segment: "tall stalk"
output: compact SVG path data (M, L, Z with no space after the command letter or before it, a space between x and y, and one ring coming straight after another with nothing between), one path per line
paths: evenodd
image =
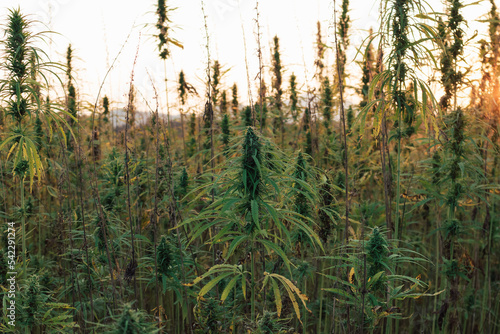
M343 138L343 144L345 151L343 162L345 174L344 180L345 200L345 227L344 236L342 239L342 246L347 245L349 242L348 236L349 230L349 183L348 152L347 139L345 115L343 93L343 82L342 78L341 65L337 35L337 13L336 0L333 1L334 9L334 16L335 38L334 40L336 53L336 66L337 78L339 82L339 88L341 125ZM336 322L335 324L336 306L336 299L334 299L332 317L332 334L335 330ZM350 329L350 322L349 315L350 307L348 306L347 312L348 332ZM340 264L336 269L336 277L340 276Z
M214 114L212 102L212 84L211 69L210 43L207 16L205 12L204 1L201 0L201 6L204 22L205 35L207 58L206 75L207 79L206 86L206 99L203 117L205 121L205 130L209 136L207 141L205 147L210 149L210 159L211 181L212 185L214 185L214 176L215 172L214 167L215 167L214 152L213 127ZM215 187L211 186L211 202L215 202ZM213 247L212 257L214 264L216 259L217 247Z
M88 280L89 291L90 307L90 314L89 321L92 323L94 320L94 315L93 286L91 273L88 247L87 238L87 232L85 216L85 208L83 198L83 189L84 187L82 171L83 159L81 156L80 133L80 125L78 128L78 133L76 141L76 146L77 152L76 161L78 172L78 196L81 216L82 218L83 240L86 258L86 265Z
M257 51L259 63L259 93L260 115L260 131L262 134L263 128L263 119L264 87L262 74L263 70L262 53L261 42L260 19L259 4L258 0L256 0L256 4L255 8L256 14L256 31ZM255 126L255 111L252 105L252 126L256 127Z
M135 271L137 266L135 248L135 237L134 239L135 232L133 226L133 221L134 221L131 210L130 180L129 163L128 135L128 131L130 120L129 118L133 103L134 90L133 86L135 65L137 61L137 57L139 52L139 47L137 47L136 55L135 56L131 75L129 92L127 109L126 110L125 135L124 134L125 157L126 184L127 188L127 207L129 219L130 232L131 236L131 249L132 253L131 266L132 269L134 294L135 301L138 301L137 294L137 289L136 276Z
M185 141L184 124L184 108L186 101L188 92L193 89L195 89L186 82L184 73L181 69L181 71L179 74L179 84L178 88L179 96L181 104L181 107L179 111L181 120L181 131L182 141L184 152L184 159L186 165L187 163L187 149Z
M113 269L111 262L111 255L108 243L108 237L106 231L106 220L98 188L97 165L97 156L95 150L91 150L92 154L91 174L90 183L96 211L97 211L98 221L103 233L107 263L109 272L112 289L112 299L113 307L110 313L113 313L116 309L116 287ZM95 125L95 117L101 92L103 88L105 81L123 50L131 34L129 34L120 49L117 55L108 69L99 88L94 105L93 106L91 118L91 129L94 129Z
M344 89L343 84L343 77L342 73L341 64L339 45L337 38L337 33L335 33L336 57L337 68L337 72L339 83L340 110L341 114L342 133L343 137L343 142L345 153L344 157L345 183L345 231L344 240L346 244L348 243L349 211L349 172L348 159L349 159L347 142L346 121L344 105L344 100L343 93ZM336 1L334 0L334 17L335 27L337 27L337 22Z
M241 187L243 189L246 203L245 207L253 212L255 211L254 206L258 204L257 199L259 198L261 189L262 188L260 171L261 157L261 144L259 138L255 134L252 128L248 126L243 147L242 174L245 175ZM250 246L251 264L251 320L256 322L256 305L255 278L256 274L255 263L255 253L256 249L255 242L255 235L258 231L258 224L255 220L257 217L252 213L251 221L247 223L246 232L250 234L250 238L249 242Z
M279 39L276 35L273 39L274 46L272 55L273 59L272 63L273 67L274 80L272 85L275 92L274 99L274 106L278 113L278 120L274 119L273 125L273 129L276 130L276 123L279 123L280 130L281 146L284 147L284 120L282 108L282 68L281 59L279 48ZM262 109L262 101L260 101L261 105L261 118L264 111Z
M16 124L18 131L22 133L23 120L30 111L28 107L29 98L26 96L29 89L26 83L28 77L29 47L28 42L31 36L28 30L28 23L25 17L21 14L19 10L11 10L8 19L6 30L5 52L6 56L5 60L10 80L2 85L8 85L8 106L7 111L13 118ZM27 275L26 223L25 210L24 182L26 174L33 174L33 170L28 170L28 162L24 158L19 160L19 154L14 165L14 175L17 175L21 196L21 224L22 246L23 272L23 277L26 281ZM30 180L34 177L30 175Z
M395 59L393 66L395 75L391 84L393 88L393 96L395 104L395 110L397 118L397 129L398 133L397 140L397 169L396 192L395 230L394 237L400 239L399 231L400 221L401 223L400 214L401 182L401 159L402 137L402 124L403 114L406 108L405 91L405 83L406 79L407 65L404 58L407 52L409 43L408 34L408 24L409 0L395 0L393 6L394 14L392 27L393 45L393 52Z
M162 301L159 295L160 289L158 285L159 280L158 273L157 245L158 225L158 186L160 181L159 178L160 159L159 148L159 122L160 122L158 109L158 95L155 87L153 84L153 88L155 92L156 109L151 118L153 122L152 126L154 126L155 154L155 169L154 184L153 207L151 218L153 229L154 264L155 268L155 302L158 315L158 327L160 330L162 321L161 317L161 313Z
M174 225L176 230L177 244L179 251L181 264L182 278L185 283L186 281L186 271L182 243L180 238L180 234L179 225L177 219L179 215L177 202L176 200L172 182L169 188L170 195L172 199L171 204L173 213ZM187 289L185 285L183 285L183 296L185 301L187 312L187 318L188 322L187 327L187 332L190 333L192 332L192 324L190 308L188 297ZM170 145L167 143L166 147L168 160L168 165L171 166ZM170 167L169 169L169 178L173 181L173 177L172 172Z
M27 258L26 235L26 225L25 204L24 185L24 181L25 177L23 172L23 176L19 175L18 177L20 186L21 206L22 212L21 221L22 237L23 269L23 277L26 281L27 277Z

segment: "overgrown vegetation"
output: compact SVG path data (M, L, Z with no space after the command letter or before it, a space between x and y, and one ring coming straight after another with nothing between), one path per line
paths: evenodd
M137 104L142 94L131 75L123 125L111 119L117 97L95 96L89 104L78 90L77 50L68 45L62 63L50 62L43 50L50 36L32 31L35 26L18 8L10 10L3 27L0 90L0 215L2 219L0 255L0 332L13 333L500 333L499 192L500 15L494 1L490 0L484 21L485 37L474 46L463 13L466 1L446 0L443 12L422 1L394 0L381 2L380 24L361 45L353 45L349 0L334 3L331 27L336 31L335 44L324 44L325 29L317 22L314 64L303 64L315 75L303 84L300 74L289 71L279 35L270 40L268 59L262 55L258 1L256 5L259 74L248 80L248 91L259 90L255 100L241 98L242 87L225 82L230 66L211 58L207 17L203 8L207 55L204 94L198 94L193 84L195 75L181 70L164 82L176 82L167 111L160 107L156 83L151 82L156 98L148 102L147 121L141 121ZM183 45L172 37L171 7L163 0L156 2L154 34L158 57L164 64L171 56L170 47ZM16 272L16 327L8 326L9 272ZM9 252L11 224L15 221L17 253ZM479 66L476 77L469 57L477 57ZM357 48L356 59L349 59L351 48ZM15 260L15 268L7 268L10 260ZM357 96L360 104L347 103Z

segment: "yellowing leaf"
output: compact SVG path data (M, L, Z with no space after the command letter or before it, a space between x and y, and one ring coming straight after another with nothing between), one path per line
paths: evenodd
M278 317L280 317L282 309L282 300L280 291L276 281L273 279L271 280L275 298L275 300L277 309L277 313Z
M221 301L224 302L227 298L231 290L234 286L236 283L239 276L236 276L232 278L232 279L227 285L224 290L221 296Z
M199 276L191 283L183 283L184 286L192 286L196 284L205 278L205 276Z
M418 284L417 282L413 284L410 288L410 290L414 289ZM416 278L416 280L420 280L421 276L421 274L419 274Z
M246 278L244 273L242 276L242 291L245 301L246 299Z
M295 297L294 293L299 297L307 311L311 312L312 311L307 308L306 302L309 298L304 294L287 278L281 275L277 274L270 274L269 276L276 278L281 282L287 291L288 294L294 308L296 314L299 321L300 322L302 323L300 319L300 312L298 303Z
M354 267L352 267L349 273L348 278L349 283L354 284L354 281L355 271Z
M144 222L143 221L141 228L141 229L145 229L150 223L150 221L148 220Z
M351 225L350 227L349 225L348 230L351 235L351 236L356 237L356 235L354 230Z
M200 291L198 295L200 297L202 297L212 289L218 283L223 279L233 274L230 271L229 273L225 273L215 278L206 284Z
M300 312L298 304L294 295L290 288L287 284L284 284L285 288L286 289L293 306L297 317L300 323L302 324L302 322L300 318Z

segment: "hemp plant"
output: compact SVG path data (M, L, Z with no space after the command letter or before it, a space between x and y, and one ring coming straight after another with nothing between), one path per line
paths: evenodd
M55 68L62 68L62 66L44 62L44 52L35 46L36 40L44 40L45 36L41 33L34 33L30 31L32 23L21 13L20 9L10 9L5 30L6 37L2 42L4 50L4 61L1 65L8 75L0 81L0 98L7 104L6 111L12 118L13 123L7 135L0 144L0 150L4 148L8 149L7 159L13 157L12 175L18 179L21 197L21 211L25 211L25 179L28 177L31 191L36 177L40 181L44 169L38 149L36 134L33 130L33 116L41 117L45 124L52 122L65 138L63 126L68 128L72 136L72 131L67 123L60 114L53 111L57 108L45 108L39 87L47 89L46 82L35 82L36 78L46 78L47 72L51 72ZM23 212L21 219L23 263L23 277L27 278L26 216ZM67 114L70 118L74 118L65 111L60 109L62 114Z
M226 114L224 114L222 119L221 126L222 137L221 140L224 147L223 150L224 153L227 157L227 152L230 140L231 133L230 130L230 125L229 116Z
M350 17L348 16L349 6L349 0L342 0L342 12L338 24L338 32L339 38L337 50L338 50L338 54L337 59L338 63L337 65L339 69L340 75L339 81L341 79L343 84L339 85L339 89L345 90L346 66L347 58L346 54L346 50L349 45L349 35Z
M76 94L76 90L73 84L73 79L72 75L73 67L72 69L73 55L73 50L70 44L67 49L66 58L66 73L68 82L67 83L67 88L68 92L67 99L67 106L68 112L72 117L69 118L69 125L73 125L74 121L77 117Z
M273 120L273 131L275 134L277 129L279 125L280 142L283 147L284 143L284 117L282 107L283 102L282 101L283 90L282 89L282 70L281 57L279 47L279 39L276 35L273 39L273 52L272 56L273 76L274 76L273 80L272 87L274 91L273 102L274 111L276 114Z
M181 131L182 141L184 149L184 155L187 159L187 147L185 142L184 125L185 110L184 110L187 100L189 94L197 94L196 89L190 84L186 81L184 72L181 70L179 74L179 85L177 89L178 90L181 106L179 113L181 118Z
M244 296L246 292L246 277L250 277L251 319L255 323L258 310L259 299L256 285L261 281L263 286L270 285L276 297L275 301L279 317L282 309L281 293L277 283L279 282L283 285L294 305L296 316L300 319L300 313L297 302L297 297L305 304L306 298L288 278L280 274L271 272L262 272L256 265L258 255L262 261L264 251L268 254L274 253L291 274L291 263L283 249L284 244L272 236L280 235L291 243L291 228L295 228L303 232L306 237L311 240L314 247L322 246L319 238L310 226L312 221L296 212L281 208L275 197L282 197L281 193L287 193L293 189L292 184L296 178L286 178L280 150L257 134L250 126L240 142L241 151L238 164L227 161L228 166L216 184L205 188L201 194L209 194L212 187L218 187L223 195L216 198L214 202L200 212L199 216L184 221L182 225L191 226L191 242L208 230L215 226L219 226L218 233L210 238L210 243L216 244L225 239L229 244L225 257L225 263L215 265L207 272L192 283L195 284L212 275L217 275L200 290L198 297L202 297L225 278L233 277L226 289L231 289L237 281L241 282ZM249 268L236 264L238 257L249 253L250 263ZM222 301L226 299L229 292L224 290L220 297Z
M188 124L188 130L189 140L187 144L187 157L191 157L195 154L197 149L196 134L196 116L194 112L190 114L190 116Z
M325 277L340 284L333 288L323 288L324 291L332 293L348 307L348 311L337 326L347 327L349 331L372 331L381 330L383 323L383 319L401 319L404 311L392 306L393 302L397 300L416 299L423 297L430 297L440 293L432 294L421 291L428 285L419 276L415 277L399 274L397 270L410 263L424 263L428 261L421 255L409 249L392 247L385 236L386 232L375 226L367 240L352 240L348 246L350 250L344 263L339 265L349 268L347 276L339 277L325 274ZM359 320L351 314L361 314Z
M390 139L396 141L397 164L396 169L397 177L396 182L394 235L397 240L400 236L400 226L404 217L401 217L401 173L402 167L401 158L403 147L403 139L407 138L414 133L414 123L417 117L421 117L423 123L427 126L430 112L429 105L436 107L437 103L429 86L424 80L420 78L416 70L423 64L432 63L434 58L430 49L426 46L425 42L436 37L436 32L418 21L422 17L427 18L426 4L422 1L397 0L383 4L382 20L380 44L387 38L390 42L391 48L385 60L387 69L379 72L373 79L370 85L368 101L358 116L361 121L361 133L364 133L365 119L367 114L374 106L378 105L375 112L377 121L373 125L377 136L381 130L381 121L385 115L392 111L394 130ZM378 89L382 94L376 99L372 98ZM422 37L414 41L409 38L414 37ZM420 55L418 59L413 56L418 54ZM416 17L409 13L417 13Z
M447 4L448 18L444 23L441 19L438 23L438 30L443 49L441 55L441 80L445 93L440 102L444 117L447 134L444 146L445 159L441 166L443 177L439 182L441 187L446 186L447 191L441 200L447 207L447 217L441 228L444 241L443 249L445 274L448 281L448 294L439 312L438 325L442 328L445 316L447 320L447 325L452 333L462 326L458 312L458 302L460 298L459 285L460 279L465 277L467 271L461 264L456 253L457 240L465 231L465 227L458 213L463 210L459 203L464 196L471 196L479 190L474 186L465 186L472 184L466 181L476 182L483 177L482 173L473 165L482 163L473 157L476 157L473 146L469 146L466 131L467 119L464 109L458 105L458 93L460 88L464 83L464 75L459 68L459 60L463 53L464 43L464 34L462 27L464 20L461 11L463 6L460 0L448 0Z
M177 40L171 36L171 31L172 29L170 25L171 23L169 16L170 12L174 9L167 6L167 0L157 0L156 13L158 17L157 22L155 26L158 32L156 36L158 40L157 48L159 56L163 61L165 73L165 84L167 83L166 72L166 61L170 54L169 46L172 44L183 49L183 45ZM167 108L167 120L170 131L171 130L170 117L170 110L171 109ZM168 90L165 86L166 98L168 102Z
M445 95L441 98L440 103L442 110L447 111L450 106L450 101L453 97L453 109L457 109L457 91L463 80L463 74L458 67L458 62L463 53L463 32L461 25L464 20L460 12L462 5L459 0L447 0L448 5L449 15L447 22L438 21L438 26L439 38L441 39L443 47L440 60L441 82L445 91Z
M238 88L236 83L234 83L231 90L232 94L231 107L233 118L236 119L238 118L238 110L239 106L238 97Z
M332 113L333 105L333 92L328 77L325 77L322 83L321 90L321 103L322 109L323 123L328 139L332 134L331 124L333 117Z
M293 74L290 77L290 112L294 121L297 121L298 115L298 108L299 110L298 102L298 98L297 83L295 74L291 73Z

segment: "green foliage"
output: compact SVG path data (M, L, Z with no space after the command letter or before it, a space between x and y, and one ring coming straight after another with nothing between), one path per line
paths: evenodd
M243 145L243 153L241 171L241 179L242 181L239 186L246 202L244 205L247 211L251 212L250 221L245 229L250 235L255 231L259 224L257 216L255 213L255 206L256 200L260 197L262 188L261 175L262 156L261 153L261 143L251 127L249 127L247 131Z
M75 119L77 115L76 104L76 92L74 87L71 83L68 90L68 111Z
M164 238L163 236L157 248L157 253L158 273L164 276L170 276L170 270L172 266L173 262L172 251L170 244L166 242L165 236Z
M40 153L42 146L44 136L41 119L40 118L38 113L37 116L35 120L35 127L36 141L37 149Z
M312 155L312 138L311 133L309 130L306 134L306 138L305 153L309 155Z
M205 152L203 164L207 164L211 156L213 136L213 115L214 117L213 110L213 106L211 102L206 102L203 117L204 124L203 128L205 136L205 140L203 144L203 148Z
M320 228L319 235L322 240L324 244L326 244L334 226L336 220L339 220L338 214L333 210L333 206L334 200L330 183L326 175L324 175L322 180L320 184L319 192L320 202L318 212L318 216L320 223Z
M233 117L236 118L238 117L238 110L239 106L238 97L238 89L236 83L232 85L232 95L231 108L233 113Z
M338 27L338 33L340 38L338 44L338 57L337 57L339 72L340 77L343 83L342 88L344 90L344 84L346 72L345 67L347 59L346 56L346 50L349 44L349 39L348 32L350 23L350 17L348 16L349 6L349 0L342 0L342 12L339 20Z
M273 63L273 70L274 80L272 86L275 92L274 99L274 105L277 110L281 110L282 104L282 93L283 95L282 86L282 68L280 56L279 45L279 39L276 35L273 39L274 47L272 63Z
M351 132L354 120L354 111L352 107L353 106L350 106L347 111L347 128L349 132L349 135L352 135L352 132Z
M292 117L295 122L297 120L298 112L298 98L297 85L295 73L290 76L290 109L292 116Z
M7 309L2 316L2 323L0 323L0 330L4 333L15 333L33 331L41 331L51 333L66 333L77 329L76 323L72 321L71 307L64 303L53 302L53 296L40 284L38 275L31 275L21 288L16 299L16 326L8 326ZM4 307L6 300L4 299Z
M432 158L432 183L437 186L438 186L441 181L441 173L440 169L441 165L441 157L440 152L436 150L433 155Z
M10 10L5 31L6 37L2 43L4 47L4 62L2 66L7 72L6 78L0 79L0 89L2 101L7 104L7 114L11 115L16 124L11 126L7 135L0 144L0 150L9 145L7 158L14 157L14 168L23 160L27 160L29 168L26 175L30 180L30 187L32 187L35 177L41 179L43 168L42 162L37 147L37 140L29 127L32 114L37 110L43 110L38 88L41 84L34 81L38 77L42 77L47 80L46 76L59 67L50 63L43 63L41 56L45 54L34 46L35 42L43 40L44 34L34 34L29 31L31 24L18 8L16 10ZM37 116L43 115L46 124L50 124L60 130L64 139L66 137L61 125L68 126L64 119L50 108L46 108L43 114L37 112ZM72 116L64 112L71 118ZM71 129L69 132L72 136Z
M219 61L208 61L208 99L199 104L195 87L186 82L190 73L179 71L175 87L163 93L177 95L181 119L171 119L161 102L148 123L135 125L126 136L110 122L110 100L121 103L118 97L88 97L100 103L98 125L87 111L90 104L75 88L78 75L71 46L61 64L46 61L43 33L31 32L37 27L17 10L8 12L4 28L0 85L1 169L0 215L5 222L0 229L0 296L3 300L0 332L61 333L65 332L144 333L217 333L438 332L497 332L499 303L494 292L498 284L498 187L498 121L500 25L494 0L482 23L489 36L478 43L480 62L471 67L464 63L466 28L462 1L446 0L446 15L430 9L424 1L394 0L382 3L379 31L371 31L364 44L351 46L359 51L354 59L347 59L352 31L348 0L338 1L339 15L335 15L338 44L331 48L323 43L321 25L317 23L316 54L312 73L306 63L304 85L292 74L285 80L286 60L277 36L271 41L269 66L265 67L257 98L251 95L256 83L249 72L248 107L240 105L237 85L225 86L225 70ZM6 326L8 248L13 228L16 232L17 262L17 329ZM166 1L158 1L154 34L161 60L170 57L169 45L182 45L171 38L171 10ZM338 114L340 87L345 87L347 101L360 94L360 105L350 104L346 110L347 142L340 141ZM360 87L348 86L346 78L357 62L361 69ZM433 96L435 78L444 86L441 108ZM133 124L136 99L132 89L129 95L129 124ZM471 101L468 105L461 97L471 87ZM125 146L129 154L128 173L124 163ZM476 83L472 73L480 66L480 78ZM64 80L48 78L53 73L62 73ZM335 56L335 69L325 65ZM25 194L29 177L31 193Z
M222 139L222 143L224 146L224 151L227 152L228 147L230 139L230 135L231 135L230 131L229 116L226 114L224 114L221 124Z
M224 307L219 304L216 300L212 298L208 298L208 299L200 303L195 313L196 315L196 320L199 327L195 329L195 333L218 333L222 331L223 318L224 312Z
M265 128L267 124L267 120L268 110L267 103L263 100L262 107L262 109L260 103L256 103L255 102L254 109L262 127ZM249 116L251 119L251 109L249 114L247 114L247 110L245 107L243 115L244 119L244 124L250 124L246 126L251 126L251 120L250 118L250 123L248 123Z
M181 100L181 104L184 105L186 101L187 91L187 84L185 80L185 76L183 71L181 69L181 72L179 74L179 84L178 88L179 96Z
M140 334L145 333L149 334L158 333L159 329L152 323L150 318L144 311L135 309L129 304L125 304L121 314L114 325L112 325L113 329L109 330L108 334Z
M275 316L276 314L275 312L271 312L265 311L261 318L258 321L257 325L258 325L256 333L263 334L267 334L284 333L287 331L282 327L284 327L280 322L280 320Z
M372 43L367 48L364 56L364 60L362 68L362 86L361 90L362 100L360 103L360 108L364 108L368 104L368 100L370 83L373 77L375 64L374 63L374 57Z
M103 115L103 120L106 124L109 120L108 121L109 109L109 100L107 96L104 96L102 104L103 104L103 110L102 117Z
M325 77L322 83L321 97L322 111L323 119L323 123L329 137L332 133L331 128L332 115L333 101L333 93L328 77Z
M375 276L378 272L385 272L387 266L389 251L387 242L384 237L380 232L379 228L375 228L372 233L366 247L367 255L367 260L369 264L368 272L368 276L371 277ZM374 290L381 290L383 286L383 283L380 279L377 283L373 284Z
M191 157L196 153L197 149L197 144L195 136L196 132L196 116L193 112L189 118L188 129L188 134L190 138L187 144L187 151L188 157Z
M67 101L67 105L68 113L72 116L69 120L69 125L73 125L74 121L73 120L77 118L77 108L76 91L74 86L72 82L72 69L73 51L70 44L67 49L66 59L67 61L67 67L66 72L68 79L67 89L68 89Z
M438 28L439 36L442 40L443 50L441 56L441 65L440 69L442 74L441 81L445 90L445 95L441 98L440 105L445 111L450 105L450 101L453 96L456 95L457 90L462 81L463 74L457 67L457 59L463 54L463 31L460 26L463 21L463 16L459 13L462 6L459 0L448 0L449 10L449 18L446 23L441 20L438 23Z
M10 81L2 84L7 85L7 90L10 97L9 106L7 111L19 124L28 112L28 102L26 98L26 93L29 89L27 82L28 75L29 49L29 43L32 37L28 29L29 23L19 10L11 10L8 20L8 24L5 32L7 36L5 42L5 52L6 68L10 73Z
M169 44L175 44L173 45L183 48L182 44L170 36L171 31L169 13L173 9L168 7L165 0L158 0L157 3L156 13L159 17L155 26L158 31L158 35L155 36L158 38L158 46L159 57L164 60L170 55Z
M95 217L92 222L92 224L94 227L94 236L96 247L100 252L101 256L101 259L104 259L104 254L106 250L106 240L110 237L109 224L108 220L106 220L103 224L98 217Z
M212 94L212 102L215 107L218 104L220 80L222 75L221 68L219 61L215 60L213 65L212 68L212 78L211 82Z
M220 111L223 116L227 115L228 107L227 94L225 90L221 93L220 106Z
M295 199L295 211L299 214L307 217L310 213L310 205L308 202L306 194L306 190L303 185L303 183L307 183L307 178L306 163L302 153L299 152L293 177L297 180L294 187L296 192Z
M347 276L337 277L328 275L324 275L338 284L333 288L325 288L324 290L333 294L342 301L345 307L349 307L351 314L363 314L363 327L368 330L373 330L380 326L381 319L388 318L400 319L402 315L400 308L390 307L397 301L408 299L414 299L439 295L442 291L431 294L424 292L427 285L420 279L420 275L415 278L396 273L395 270L403 270L404 266L411 263L427 262L421 255L410 250L402 248L391 248L379 228L375 228L366 244L366 262L368 266L365 276L365 263L363 259L364 254L356 253L355 249L359 249L364 240L358 240L349 246L350 250L339 266L348 268ZM353 319L347 317L342 320L345 325L360 327L358 318Z
M246 106L244 109L241 118L242 116L242 125L246 127L248 127L252 126L252 111L250 106Z
M179 198L180 199L181 199L187 195L188 191L189 181L189 177L186 168L183 168L180 178L179 183L177 194Z

